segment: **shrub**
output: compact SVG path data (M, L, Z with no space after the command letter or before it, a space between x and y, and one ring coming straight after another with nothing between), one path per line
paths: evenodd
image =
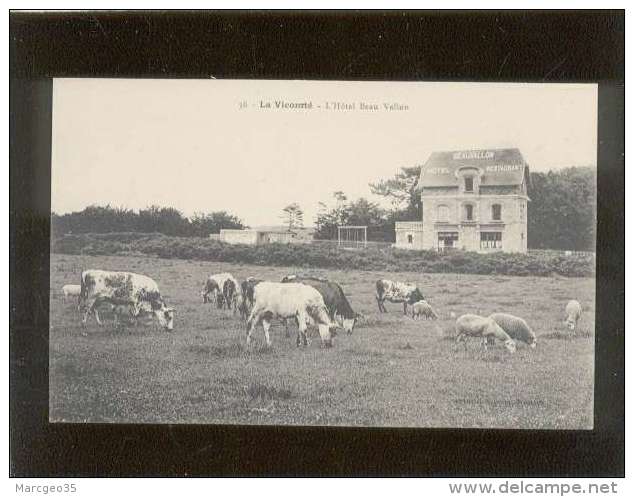
M227 244L217 240L202 238L172 237L155 233L109 233L105 234L91 234L69 235L53 240L51 247L52 252L67 254L109 255L137 253L161 257L274 266L292 266L296 267L393 271L414 271L434 273L496 274L522 276L548 276L555 274L571 277L592 276L595 271L594 259L591 255L575 254L566 256L555 253L523 254L500 253L482 254L471 252L440 253L429 251L410 251L372 247L362 250L341 250L336 247L316 244L273 244L257 246Z

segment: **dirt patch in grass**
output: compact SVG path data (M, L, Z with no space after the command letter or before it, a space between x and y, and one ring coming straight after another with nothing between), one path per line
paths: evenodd
M594 335L588 330L578 330L576 334L573 334L569 331L565 331L555 330L555 331L543 333L539 335L539 338L559 340L567 340L584 339L592 337Z
M257 382L253 382L246 387L245 392L251 401L290 400L293 396L291 389L284 386L275 386Z
M186 352L199 355L220 358L242 357L245 353L245 349L243 345L238 343L232 343L230 344L211 345L203 344L194 344L184 347Z

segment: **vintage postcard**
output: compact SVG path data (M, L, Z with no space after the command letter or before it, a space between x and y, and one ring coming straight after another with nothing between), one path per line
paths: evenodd
M90 79L55 79L53 87L49 371L49 421L56 423L171 423L445 428L592 429L594 416L596 183L597 161L597 84L560 84L230 80Z

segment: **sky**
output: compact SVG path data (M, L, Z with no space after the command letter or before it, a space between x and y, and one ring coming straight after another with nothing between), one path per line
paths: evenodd
M332 192L343 191L351 199L364 197L377 202L367 183L394 176L400 167L422 165L433 151L517 147L533 172L575 165L596 166L597 132L597 86L592 84L526 84L223 80L55 79L53 94L52 210L58 214L82 210L89 205L109 205L138 209L153 205L175 207L188 216L196 212L230 211L250 226L282 224L282 208L296 201L304 209L304 225L313 225L320 201L333 204Z

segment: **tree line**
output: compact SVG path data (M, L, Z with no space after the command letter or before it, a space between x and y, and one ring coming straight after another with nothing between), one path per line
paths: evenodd
M210 234L219 233L221 229L245 229L243 222L236 216L224 211L208 213L195 213L190 219L176 209L169 207L152 206L136 211L121 207L107 206L90 206L78 212L74 212L61 215L52 212L51 221L51 230L53 238L65 234L125 232L142 232L147 233L156 232L172 236L206 237Z

